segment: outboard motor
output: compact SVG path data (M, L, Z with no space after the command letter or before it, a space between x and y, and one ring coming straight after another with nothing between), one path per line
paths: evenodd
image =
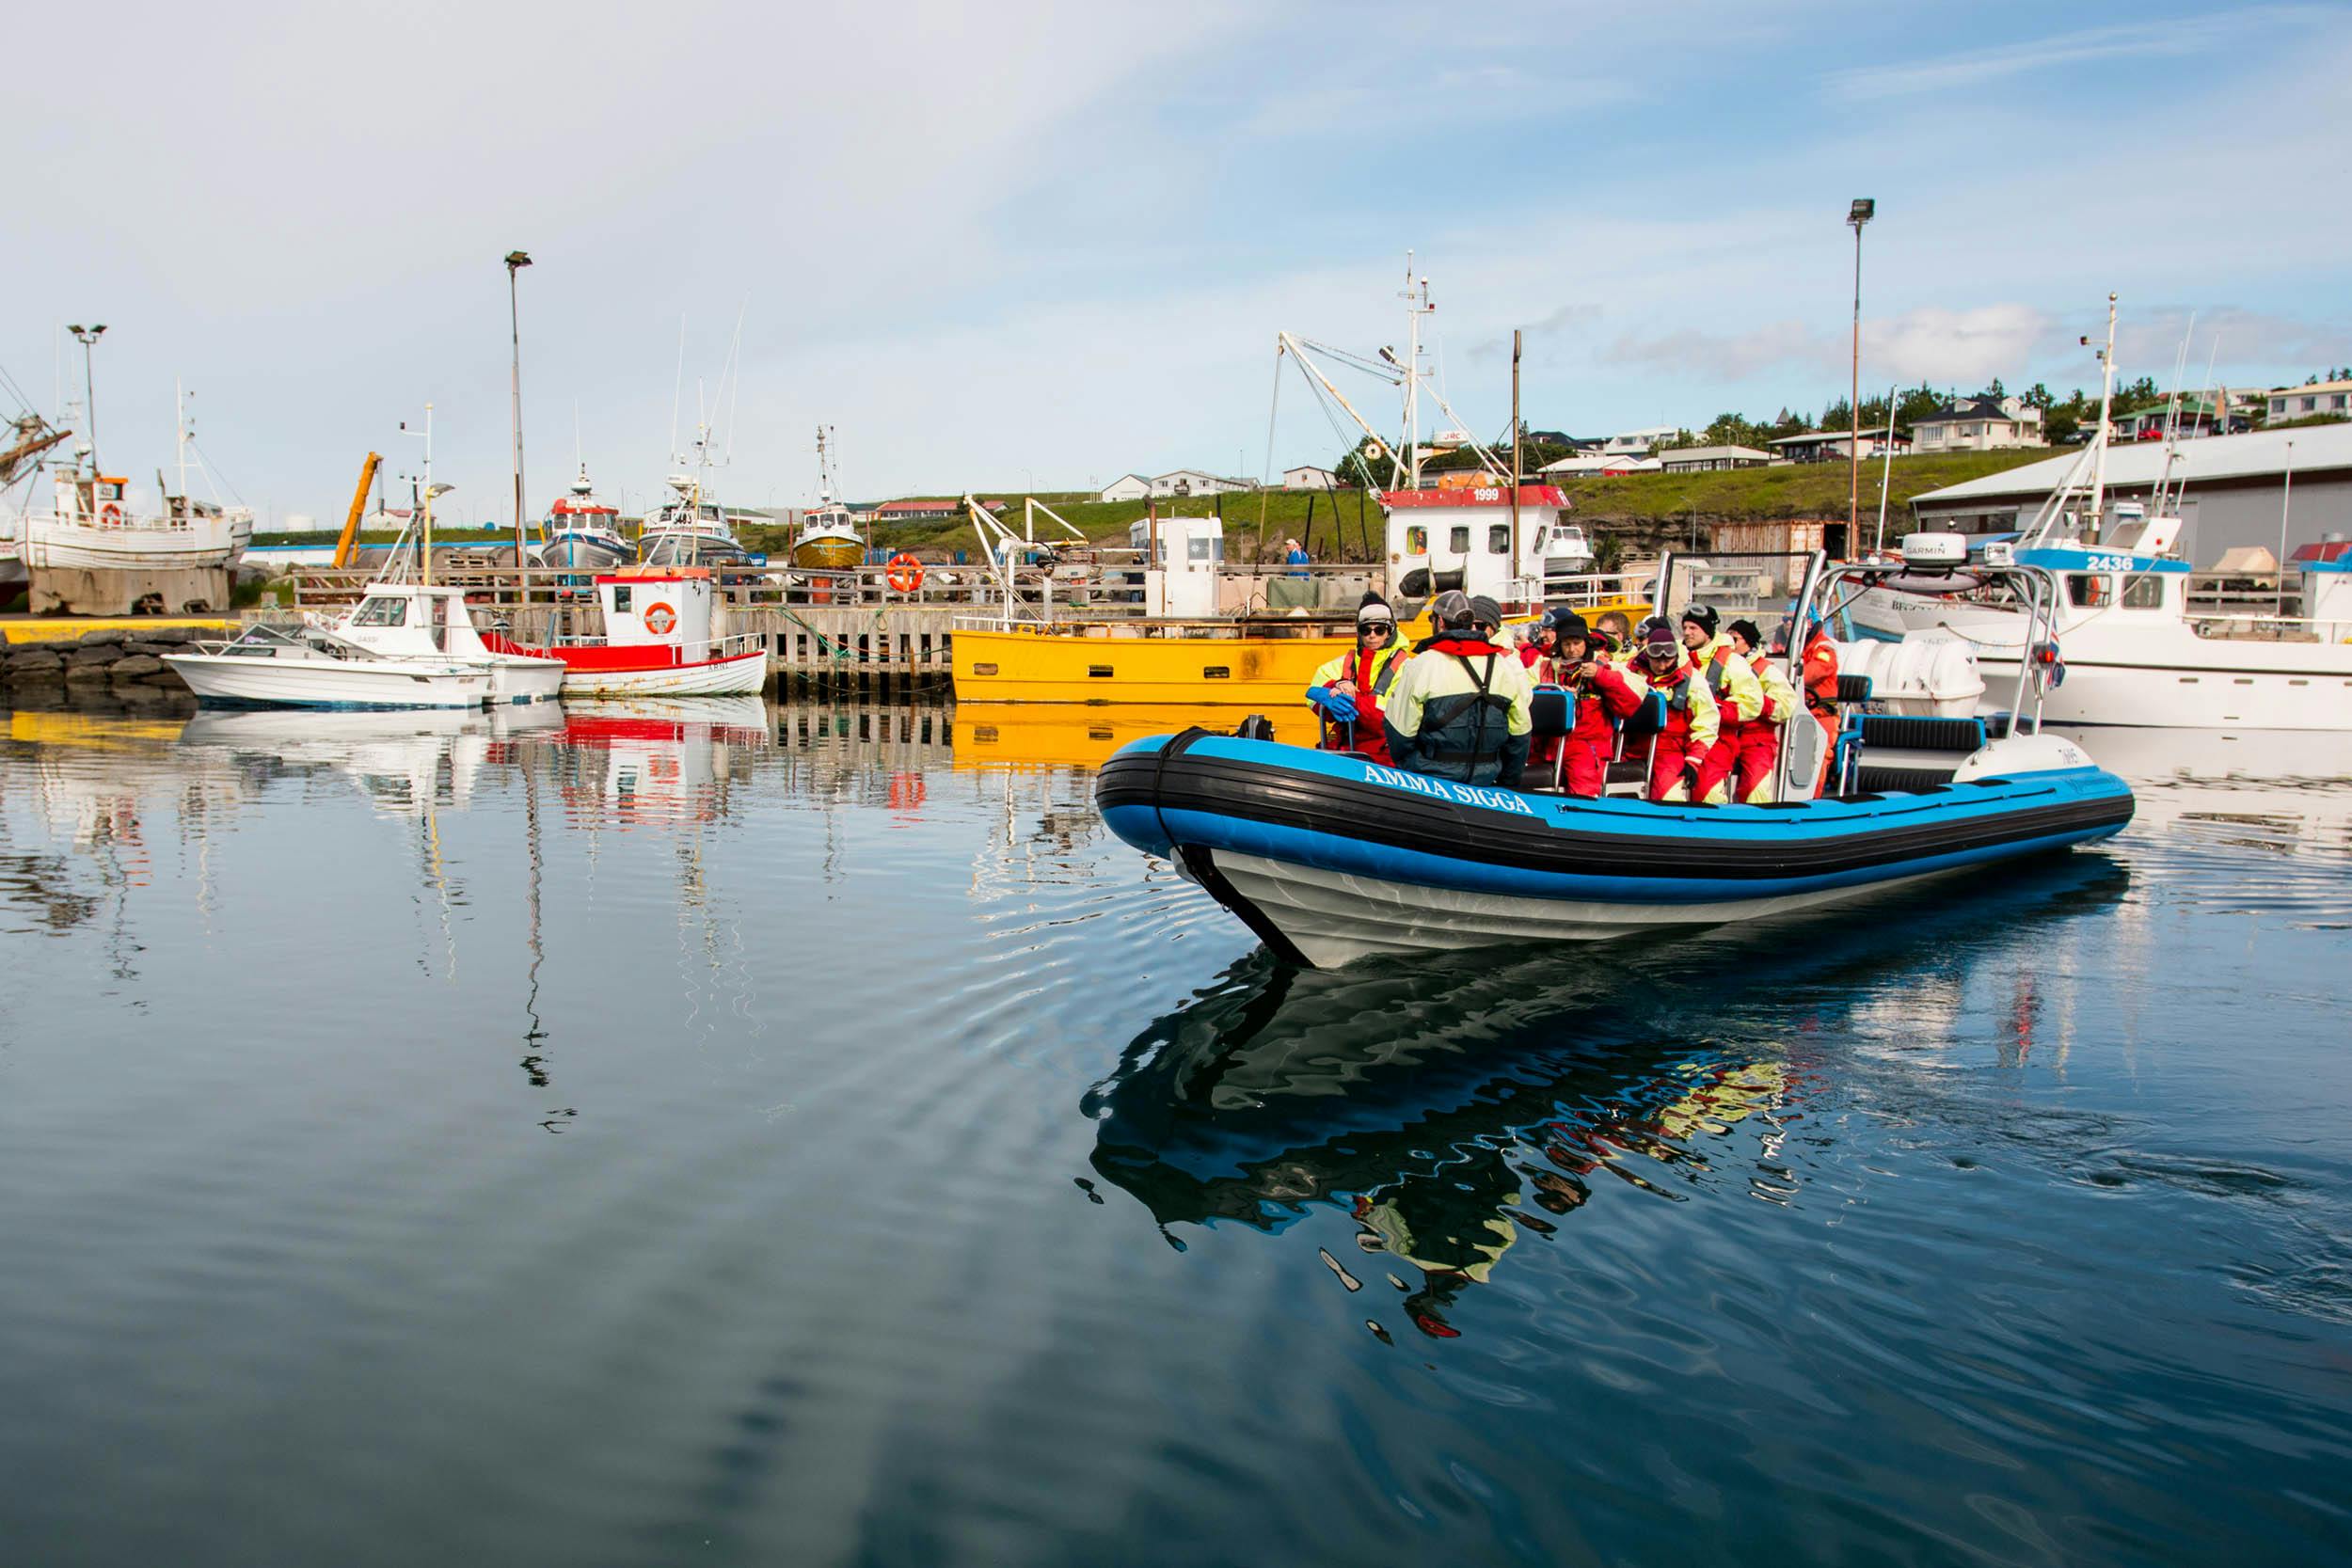
M1252 714L1246 717L1233 732L1237 737L1255 740L1271 741L1275 738L1274 725L1263 715Z

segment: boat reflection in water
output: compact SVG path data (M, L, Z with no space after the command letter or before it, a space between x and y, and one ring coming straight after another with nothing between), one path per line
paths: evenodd
M1141 1202L1180 1249L1175 1227L1226 1221L1279 1233L1321 1204L1342 1208L1356 1221L1359 1260L1323 1259L1351 1291L1385 1278L1422 1334L1453 1338L1449 1308L1532 1235L1549 1238L1592 1197L1604 1174L1655 1195L1737 1180L1756 1198L1785 1203L1804 1179L1781 1148L1818 1075L1790 1035L1815 1038L1834 1015L2037 941L2037 928L2119 902L2129 874L2106 855L2086 854L1884 900L1861 927L1831 913L1658 948L1616 950L1609 966L1564 966L1549 949L1460 954L1363 971L1299 971L1254 951L1184 1008L1157 1020L1127 1047L1116 1070L1088 1093L1082 1110L1098 1124L1094 1171Z
M180 729L179 743L189 750L223 752L294 773L322 768L352 777L379 810L405 816L443 804L462 810L469 806L485 769L513 761L513 741L560 731L565 720L560 705L550 702L484 709L201 709Z
M764 700L755 694L722 697L663 699L643 698L574 705L553 740L561 750L558 780L567 814L575 825L602 824L625 829L652 824L711 821L723 815L728 790L739 779L748 780L755 755L774 750L774 733Z
M1237 708L988 704L959 706L951 729L956 768L1096 768L1126 743L1150 736L1176 734L1195 725L1230 734L1244 716ZM1263 714L1274 729L1272 738L1293 745L1314 746L1318 740L1317 721L1302 699L1292 706Z

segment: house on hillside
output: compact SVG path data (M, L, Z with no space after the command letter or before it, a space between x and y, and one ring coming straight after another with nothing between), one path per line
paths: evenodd
M1713 445L1667 450L1660 452L1658 462L1664 472L1677 473L1726 470L1765 466L1772 462L1772 454L1756 449L1734 445Z
M1659 459L1627 454L1605 455L1594 453L1572 456L1544 467L1538 471L1545 479L1554 482L1568 479L1621 476L1627 474L1658 471L1661 466Z
M2336 380L2322 383L2273 389L2267 396L2267 420L2272 423L2318 416L2352 417L2352 380Z
M896 500L882 503L873 513L875 519L882 522L897 522L952 517L961 511L961 500L948 499L921 499ZM1000 503L991 503L991 510L999 510Z
M1153 494L1152 481L1138 474L1129 473L1122 476L1097 492L1096 500L1106 502L1142 500Z
M1336 476L1331 470L1312 466L1299 466L1285 470L1281 477L1282 488L1287 491L1311 490L1316 489L1328 490L1338 487Z
M1944 452L1989 451L2049 445L2043 432L2042 411L2011 395L1996 400L1986 398L1960 398L1932 413L1913 421L1914 452L1923 455Z
M1256 487L1248 481L1212 474L1199 470L1176 470L1153 478L1150 483L1152 495L1155 497L1189 497L1248 491Z
M2127 441L2163 439L2169 423L2177 438L2201 437L2222 433L2218 414L2213 404L2198 398L2183 398L2175 409L2169 402L2113 418L2111 424L2111 440Z
M1661 427L1632 430L1610 436L1599 446L1602 455L1622 455L1645 456L1652 449L1678 439L1681 435L1680 427Z
M1770 441L1778 461L1792 463L1847 462L1854 442L1851 432L1812 431ZM1866 431L1860 436L1860 451L1865 461L1884 454L1890 444L1883 427L1876 433ZM1891 440L1893 456L1907 455L1913 449L1912 436L1898 433Z

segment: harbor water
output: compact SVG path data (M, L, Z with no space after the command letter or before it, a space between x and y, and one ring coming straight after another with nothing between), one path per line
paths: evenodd
M1188 882L1108 837L1090 807L1090 766L1117 736L1087 717L742 701L459 715L16 711L0 767L0 1561L28 1564L484 1563L2330 1562L2352 1543L2352 759L2318 736L2090 736L2084 744L2139 785L2138 819L2109 845L1748 929L1294 974Z

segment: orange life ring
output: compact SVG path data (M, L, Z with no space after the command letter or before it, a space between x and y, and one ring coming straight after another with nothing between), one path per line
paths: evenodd
M647 630L657 636L666 636L676 626L677 619L675 609L666 602L657 601L645 609L643 619Z
M107 500L100 509L100 520L103 526L111 527L121 527L123 516L121 509L117 502Z
M921 562L909 553L901 552L889 559L887 579L894 590L902 594L912 594L920 589L924 577L924 569Z

